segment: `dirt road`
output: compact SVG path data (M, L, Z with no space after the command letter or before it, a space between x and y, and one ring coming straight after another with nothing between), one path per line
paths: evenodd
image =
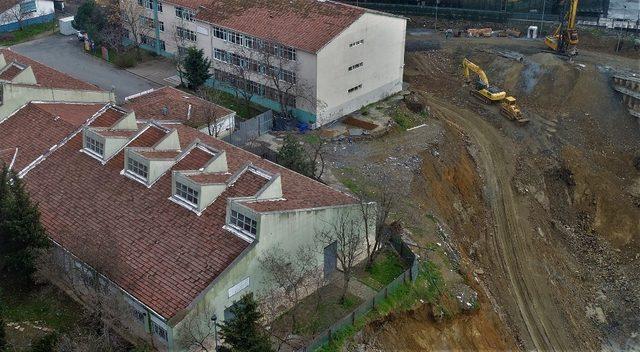
M501 282L508 283L506 287L519 309L515 323L525 328L518 330L528 332L528 341L524 341L526 346L541 350L570 350L576 348L575 340L567 326L571 325L561 313L562 309L555 305L546 275L538 264L539 259L535 246L531 239L535 234L527 220L527 214L523 214L510 186L513 173L514 163L512 149L508 147L509 143L497 130L476 114L453 107L445 101L430 96L434 109L447 121L471 137L479 149L481 171L485 178L485 196L490 206L495 225L494 231L489 231L486 240L492 250L491 257L496 268L500 268L507 278Z

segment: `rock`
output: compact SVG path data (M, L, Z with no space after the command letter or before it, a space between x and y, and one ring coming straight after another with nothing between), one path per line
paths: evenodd
M441 306L437 305L432 305L431 309L431 313L433 317L436 322L440 323L444 320L445 316L445 312L444 310Z
M412 93L404 97L404 101L408 109L415 113L421 113L426 111L426 106L420 99L416 94Z
M477 275L484 275L484 273L485 273L483 269L479 268L478 268L474 270L474 273Z
M478 293L466 284L460 283L455 285L452 291L455 298L461 311L472 311L478 308Z

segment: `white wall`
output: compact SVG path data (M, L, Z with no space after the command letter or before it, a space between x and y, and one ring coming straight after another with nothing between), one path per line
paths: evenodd
M365 105L372 103L401 90L404 64L404 55L406 20L402 18L368 12L322 49L318 52L318 99L326 103L326 107L318 109L318 124L322 125L354 111ZM363 61L363 66L352 71L348 71L348 67ZM348 44L364 39L364 43L353 47ZM362 88L348 94L349 89L362 84Z
M24 15L22 20L25 20L53 13L54 9L53 1L45 1L37 0L36 3L36 11ZM15 18L14 14L19 13L20 9L20 5L19 4L1 14L0 15L0 25L3 25L11 23L17 22Z

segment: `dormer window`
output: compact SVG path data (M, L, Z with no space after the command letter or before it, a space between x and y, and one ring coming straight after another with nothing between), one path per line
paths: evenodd
M104 155L104 143L101 142L89 136L85 136L85 148L98 155L101 157Z
M148 169L147 165L143 164L132 158L128 158L127 163L127 171L128 171L141 178L145 180L147 180L148 176Z
M199 192L190 187L187 186L181 183L176 181L175 184L176 193L175 195L183 200L188 202L195 206L199 205L198 204L199 196Z
M230 219L230 223L235 227L243 231L250 233L251 235L255 236L257 232L257 221L245 215L241 214L234 210L231 210Z

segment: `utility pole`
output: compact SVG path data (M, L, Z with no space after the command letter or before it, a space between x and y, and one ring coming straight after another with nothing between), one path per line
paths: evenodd
M438 13L438 7L440 0L436 0L436 3L435 18L434 31L438 32L437 31L437 27Z
M544 25L544 21L546 5L546 0L543 0L542 16L540 26L540 34L541 36L545 34L543 34Z

